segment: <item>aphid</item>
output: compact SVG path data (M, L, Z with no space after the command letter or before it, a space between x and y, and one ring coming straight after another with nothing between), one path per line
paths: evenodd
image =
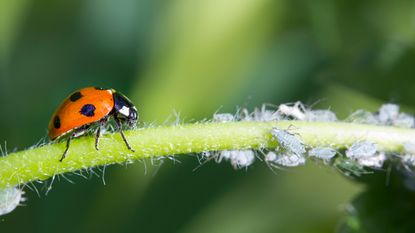
M285 104L281 104L278 108L278 113L284 115L291 117L298 120L317 121L330 122L337 121L337 117L336 116L332 111L328 110L310 110L305 107L302 103L298 101L299 102L295 102L293 106L292 106Z
M309 110L311 111L307 111L305 116L305 120L311 121L328 122L332 122L337 121L337 117L336 117L335 113L329 110Z
M213 120L216 122L231 122L235 120L235 118L233 114L227 113L215 113L213 116Z
M230 159L231 164L235 169L244 168L248 167L248 166L252 165L255 159L255 155L253 151L249 150L240 150L238 151L234 151Z
M358 158L357 161L360 165L373 168L381 168L383 167L383 163L385 162L387 158L385 154L386 153L380 152L370 157L368 157Z
M302 141L299 139L294 135L284 130L281 130L275 127L276 128L273 128L271 132L274 139L276 139L280 147L289 152L299 155L303 155L306 151L305 147Z
M250 166L254 161L255 159L255 155L253 151L249 150L226 150L218 152L216 159L216 162L220 163L223 159L224 160L230 161L231 165L236 169Z
M293 119L304 120L306 117L305 113L307 111L302 103L298 101L299 102L295 102L293 106L290 106L286 104L283 104L279 105L278 110L279 113L287 116L295 118Z
M368 111L360 109L352 113L345 121L348 122L358 123L365 124L372 124L374 125L379 123L379 121L376 116L372 113Z
M392 125L399 127L406 128L412 128L415 126L415 122L414 117L408 114L404 113L400 113L396 118L392 120Z
M278 111L272 110L267 109L267 104L263 104L260 109L256 108L255 109L253 115L253 120L256 121L260 121L265 122L281 120L282 118Z
M277 156L275 152L271 151L269 152L265 155L265 161L267 162L271 162L275 160L276 160Z
M399 111L399 106L395 104L383 104L380 108L378 114L378 119L381 123L386 124L391 124L392 121L398 117Z
M294 167L302 165L304 165L306 161L306 159L301 155L296 154L292 153L286 153L284 154L280 153L276 154L275 152L271 151L266 154L265 159L266 162L271 165L281 166L288 167Z
M314 157L327 161L331 160L337 153L337 152L335 149L327 147L315 147L317 148L313 148L307 152L310 157Z
M224 151L219 151L217 156L216 158L216 162L219 163L223 160L229 160L233 157L234 157L237 152L236 150L222 150Z
M71 139L80 136L85 133L90 126L97 123L99 126L96 133L95 147L98 151L98 145L101 129L108 121L111 117L114 119L117 129L120 133L124 142L129 150L134 151L130 146L125 137L122 130L122 123L126 123L129 128L135 127L138 119L137 109L127 97L120 93L112 89L105 89L94 87L87 87L77 91L68 96L53 115L50 121L48 129L48 136L52 141L65 136L68 136L65 150L60 160L61 161L65 158L69 148Z
M9 187L11 188L7 188L0 190L0 216L3 215L7 214L13 211L19 204L25 200L23 196L24 192L16 187Z
M361 141L363 142L358 142L354 143L351 147L346 150L346 156L353 159L366 158L371 157L375 155L377 150L375 144L367 141Z

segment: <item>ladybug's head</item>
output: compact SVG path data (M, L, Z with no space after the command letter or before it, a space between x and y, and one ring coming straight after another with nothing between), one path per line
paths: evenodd
M130 113L126 120L127 125L131 128L134 128L136 126L138 119L138 114L137 110L135 106L134 106L130 108Z
M120 119L124 120L130 128L132 128L136 126L138 119L138 113L137 109L133 104L127 97L120 93L116 92L113 93L114 101L114 109L116 116Z

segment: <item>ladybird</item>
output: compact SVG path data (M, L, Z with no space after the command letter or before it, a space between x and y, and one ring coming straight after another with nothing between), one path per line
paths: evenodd
M115 125L128 149L134 152L126 139L122 130L122 124L125 123L128 128L132 128L136 125L138 118L137 108L133 104L126 96L112 89L106 89L95 87L88 87L76 91L66 98L53 115L49 123L48 130L48 137L53 141L67 136L66 147L60 160L60 163L65 158L69 148L71 139L81 136L93 125L98 125L95 140L95 149L99 150L98 146L101 129L111 118L115 121Z

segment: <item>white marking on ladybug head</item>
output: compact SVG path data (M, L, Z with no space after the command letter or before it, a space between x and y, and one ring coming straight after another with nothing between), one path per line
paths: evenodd
M120 113L123 115L128 117L130 113L130 108L126 106L124 106L119 110L119 114Z

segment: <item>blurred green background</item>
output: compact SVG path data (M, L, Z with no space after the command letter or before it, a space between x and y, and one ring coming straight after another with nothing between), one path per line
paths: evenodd
M127 94L139 108L142 126L150 123L161 124L167 119L174 121L173 111L180 113L182 121L191 122L210 117L218 108L222 112L235 112L237 106L252 108L263 103L280 103L300 100L311 105L319 100L319 107L330 108L341 118L358 108L376 110L380 103L392 101L411 108L415 103L415 48L415 1L405 0L390 1L324 0L218 0L200 1L184 0L168 1L104 0L40 1L18 0L2 0L0 7L0 142L7 141L8 151L27 148L46 138L47 123L55 108L70 92L85 86L111 87ZM229 164L211 162L194 171L199 164L194 155L176 157L181 163L165 160L161 167L147 161L126 165L115 165L105 169L105 186L100 171L96 169L86 179L74 174L65 176L77 184L72 184L62 178L56 178L50 192L45 195L48 184L35 184L40 195L26 187L27 202L9 215L0 217L0 232L210 232L334 232L345 215L345 206L366 187L345 177L335 170L311 163L304 167L277 171L276 175L258 161L247 170L234 171Z

